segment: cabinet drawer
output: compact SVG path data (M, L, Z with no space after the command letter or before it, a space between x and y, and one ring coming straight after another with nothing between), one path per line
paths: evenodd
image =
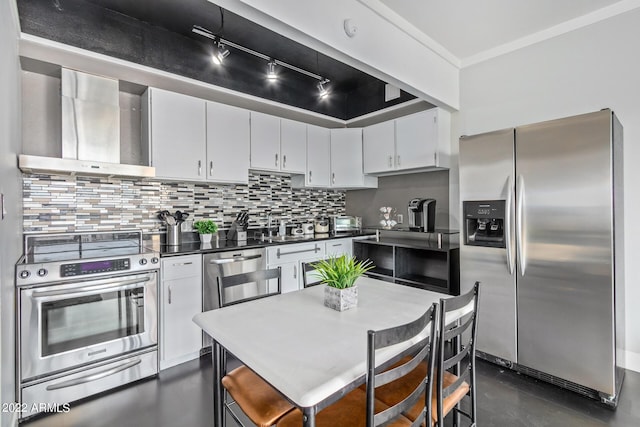
M326 257L333 256L352 255L352 240L349 238L345 239L330 240L326 242Z
M197 276L201 276L202 272L202 259L201 255L189 255L185 256L171 257L162 259L162 281L181 278Z
M306 259L312 258L317 259L323 258L325 254L325 246L324 242L315 242L317 243L293 244L267 248L267 259L270 266L281 263Z

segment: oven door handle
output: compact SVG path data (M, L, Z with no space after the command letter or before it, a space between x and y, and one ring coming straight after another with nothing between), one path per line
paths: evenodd
M79 293L85 293L115 289L119 289L124 290L129 288L126 287L135 287L135 285L149 281L152 278L149 276L145 276L137 279L123 280L112 281L104 283L98 285L67 288L63 290L33 291L32 298L37 298L37 299L55 296L67 295Z
M98 380L125 370L137 365L141 363L141 359L139 358L122 364L113 368L81 377L49 385L46 388L47 391L51 391L74 386Z

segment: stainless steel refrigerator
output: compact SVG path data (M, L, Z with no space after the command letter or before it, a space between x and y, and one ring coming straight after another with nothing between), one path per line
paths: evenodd
M461 285L463 291L471 287L476 280L481 282L477 347L482 357L595 398L615 407L624 374L619 362L624 346L624 278L622 126L610 109L597 112L473 136L463 136L460 140L460 192L462 204Z

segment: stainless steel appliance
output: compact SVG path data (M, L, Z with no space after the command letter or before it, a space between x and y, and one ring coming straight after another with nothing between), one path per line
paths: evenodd
M203 311L207 311L220 308L220 296L218 292L217 277L258 271L266 268L265 248L220 252L203 255ZM250 283L225 289L224 299L226 303L266 293L268 283L263 281ZM209 347L211 342L209 337L203 334L203 347Z
M408 217L410 230L424 232L434 232L435 228L435 212L436 200L432 199L427 199L413 198L408 205Z
M33 403L48 402L62 404L92 395L157 373L158 276L159 254L142 247L142 234L138 230L121 232L27 235L25 239L25 254L16 266L16 283L18 287L18 395L21 402L31 409ZM21 415L28 416L35 414L31 412Z
M461 284L468 289L477 279L482 283L479 317L478 349L484 357L616 406L624 373L618 362L624 347L624 292L622 126L609 109L593 113L474 136L460 138L460 187L464 221L461 251Z
M333 233L354 232L361 231L362 227L362 218L355 216L335 216L331 218L332 223L331 230Z

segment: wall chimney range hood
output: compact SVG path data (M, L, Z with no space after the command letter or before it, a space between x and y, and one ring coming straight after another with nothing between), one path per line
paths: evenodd
M19 156L19 168L25 172L40 172L89 175L99 175L155 178L155 168L147 166L120 164L120 118L118 80L111 79L62 68L61 73L62 148L62 158L23 155Z

